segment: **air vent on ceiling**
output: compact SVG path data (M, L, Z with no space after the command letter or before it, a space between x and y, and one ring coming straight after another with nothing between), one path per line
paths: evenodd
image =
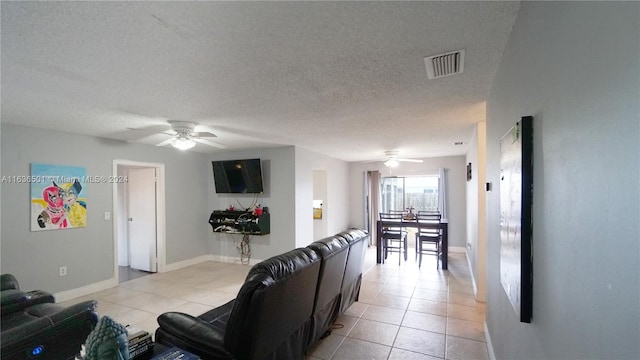
M442 54L432 56L424 58L427 74L429 79L439 78L461 73L464 71L464 64L465 50L459 50Z

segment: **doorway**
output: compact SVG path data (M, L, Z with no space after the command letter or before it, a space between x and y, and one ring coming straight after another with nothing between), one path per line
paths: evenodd
M165 249L164 164L148 163L125 160L114 160L113 171L116 178L127 180L114 184L114 276L118 279L118 283L158 272L163 272L166 258Z
M313 170L313 208L314 214L313 218L314 240L315 241L328 237L328 227L327 212L328 208L327 199L328 196L327 191L327 170Z

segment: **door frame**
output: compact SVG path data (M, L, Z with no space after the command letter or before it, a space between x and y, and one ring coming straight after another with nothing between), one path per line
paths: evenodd
M113 162L113 175L117 180L118 172L118 166L156 168L156 234L157 268L157 273L165 272L166 260L166 233L165 210L165 173L164 164L158 163L143 162L121 159L115 159ZM113 215L112 219L113 225L114 255L113 268L115 281L118 282L118 246L119 243L118 218L124 214L120 214L118 203L119 192L118 187L118 182L113 182Z

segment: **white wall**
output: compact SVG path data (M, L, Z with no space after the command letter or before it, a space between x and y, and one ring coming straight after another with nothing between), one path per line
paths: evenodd
M466 205L467 221L467 241L466 246L467 256L474 281L477 274L477 263L478 227L478 185L478 171L479 167L478 160L478 130L476 126L472 137L468 144L468 152L466 156L466 163L472 163L472 179L466 183L466 189L467 201Z
M477 124L472 137L469 143L469 150L466 157L466 163L472 163L472 179L467 182L466 190L467 192L467 255L473 279L474 292L477 300L484 302L486 298L486 261L485 257L486 237L486 195L485 191L486 175L486 123L482 122Z
M487 178L495 187L488 197L487 232L487 324L496 357L500 359L640 359L640 286L639 282L640 244L640 132L639 128L640 30L640 2L522 2L518 16L491 89L487 109ZM521 117L528 115L534 116L533 241L533 308L531 324L520 324L500 284L500 207L499 203L500 139Z
M179 152L172 148L162 148L42 129L37 129L2 123L1 128L1 167L3 176L30 175L30 163L44 163L86 167L88 176L113 176L113 159L124 159L165 164L166 206L166 254L167 264L207 254L208 218L206 198L201 195L207 190L203 155L190 152ZM113 220L105 221L103 217L105 211L113 212L113 185L109 183L87 184L87 228L30 232L30 188L28 184L5 183L1 184L2 199L1 236L1 273L14 273L25 289L43 289L55 293L74 289L100 282L118 278L114 272L114 247ZM59 266L67 266L68 275L64 277L57 276Z
M438 175L438 168L449 168L448 174L449 184L449 247L456 247L462 250L466 245L467 227L466 212L466 168L464 156L453 156L450 157L425 158L422 163L416 163L402 162L398 168L388 168L380 162L368 163L354 162L349 164L349 195L351 208L349 212L350 225L360 228L364 228L364 185L363 176L366 171L379 170L383 177L391 175L401 176L410 175Z
M323 210L326 212L326 224L327 234L332 235L345 230L349 227L349 215L351 210L349 204L349 180L348 163L331 157L302 148L296 147L295 159L296 175L296 211L296 247L306 246L314 241L314 225L312 204L313 196L313 176L314 170L326 171L327 182L326 186L327 196Z

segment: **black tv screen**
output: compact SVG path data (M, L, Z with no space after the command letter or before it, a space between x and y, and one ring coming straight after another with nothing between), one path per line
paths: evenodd
M243 160L212 161L214 181L215 185L216 193L263 193L263 187L261 163L260 159L241 159Z

